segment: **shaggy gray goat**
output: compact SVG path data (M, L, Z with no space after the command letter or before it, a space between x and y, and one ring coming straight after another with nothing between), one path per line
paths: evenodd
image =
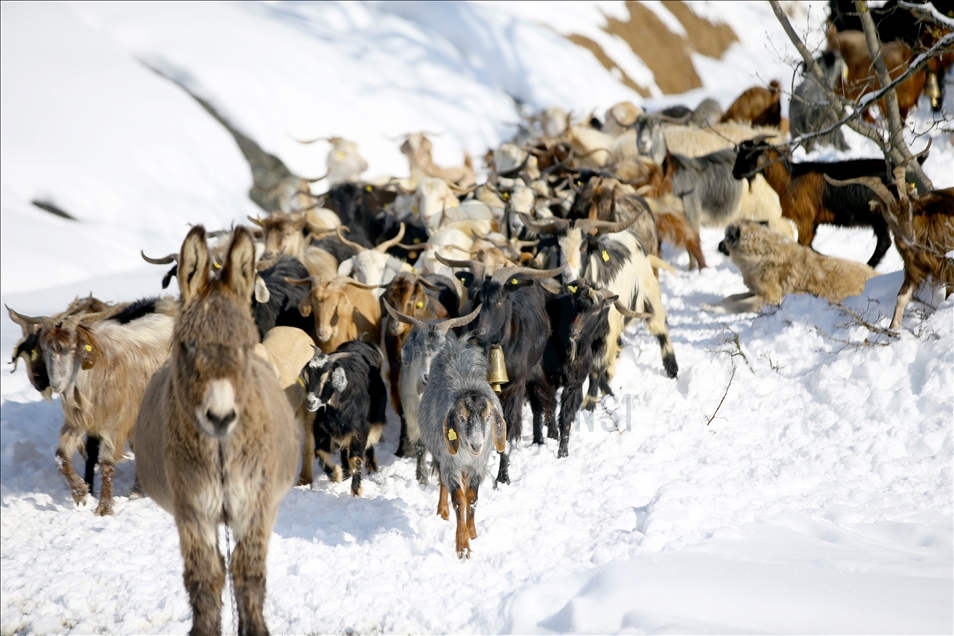
M824 129L839 121L832 105L815 77L805 72L802 81L795 90L790 101L790 130L792 139ZM823 71L828 88L833 88L846 69L844 62L839 54L828 51L817 57L816 60ZM834 146L840 150L850 150L840 128L828 134L806 140L802 145L806 152L811 152L815 146Z
M474 518L479 486L489 471L488 463L494 447L500 454L506 450L506 426L500 402L487 381L487 362L481 352L468 343L466 336L456 341L449 341L433 361L420 403L420 418L421 438L427 451L432 454L440 482L438 513L445 520L449 519L448 492L452 499L457 519L456 550L459 558L470 557L469 540L477 537Z
M480 312L480 306L466 316L435 321L428 323L395 310L386 300L381 300L387 311L394 320L411 325L412 328L401 350L401 366L399 380L399 392L407 427L407 441L414 449L417 463L416 476L419 483L426 486L428 480L425 464L425 447L421 439L419 416L421 397L426 386L431 365L435 357L441 352L448 342L455 340L455 334L449 330L471 323Z

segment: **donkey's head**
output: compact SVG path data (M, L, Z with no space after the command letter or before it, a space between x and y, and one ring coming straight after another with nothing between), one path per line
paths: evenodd
M251 296L255 279L255 248L251 233L244 227L236 227L218 276L211 277L211 264L204 227L196 225L188 234L182 246L178 262L182 310L174 332L172 357L174 397L181 411L190 416L194 414L196 424L205 434L215 437L225 437L235 430L242 417L241 407L252 381L250 367L254 346L258 341L258 333L250 311Z

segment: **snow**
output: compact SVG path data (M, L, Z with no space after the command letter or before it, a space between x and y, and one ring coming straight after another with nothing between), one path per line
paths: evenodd
M688 255L663 249L677 272L660 274L680 374L675 381L663 376L657 342L638 326L629 329L613 387L618 397L579 417L571 436L569 458L557 461L555 441L537 448L524 438L512 455L511 486L481 489L472 559L461 563L453 552L454 526L435 516L437 487L417 485L412 461L393 458L399 428L393 417L378 454L381 471L365 479L363 499L319 475L311 489L296 488L285 498L270 542L266 618L273 633L381 632L450 633L654 632L951 633L954 627L954 300L926 287L910 305L897 338L870 331L860 322L886 327L902 279L900 258L893 247L862 295L840 307L799 295L759 315L714 316L699 307L745 289L739 273L716 249L720 231L703 230L707 270L688 273ZM538 109L555 104L582 114L626 98L652 107L715 96L725 107L742 89L765 79L790 81L792 52L766 4L693 3L696 11L730 24L741 38L720 61L694 57L705 86L689 94L642 101L562 33L598 34L606 16L626 16L622 2L537 8L537 3L415 4L2 4L2 142L0 146L0 297L25 315L49 315L90 290L103 300L129 300L159 293L162 269L142 263L138 251L158 256L177 250L189 222L220 228L259 211L249 200L250 171L231 136L182 90L141 63L169 73L298 174L322 174L325 149L292 140L334 134L357 141L374 174L404 175L408 170L393 138L412 129L443 132L434 139L438 163L458 163L464 150L476 157L512 132L517 115L510 93ZM192 624L173 519L148 499L129 500L134 462L119 465L114 517L94 516L95 500L77 508L53 460L62 414L58 402L44 402L29 384L22 367L0 380L0 633L182 633ZM822 228L814 246L824 253L865 261L875 246L871 231ZM935 132L926 170L938 188L954 186L951 138ZM852 152L815 151L818 159L876 155L871 143L846 130ZM0 343L8 352L21 336L18 326L0 321ZM31 205L36 200L54 204L79 220L60 219ZM641 59L616 61L635 80ZM796 20L817 20L821 10L816 2ZM918 130L928 128L930 114L916 112ZM236 630L227 599L224 629Z

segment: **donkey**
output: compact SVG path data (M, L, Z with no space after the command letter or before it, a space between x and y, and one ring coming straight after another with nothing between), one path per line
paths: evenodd
M231 570L241 634L268 634L262 611L265 599L267 547L280 501L295 482L302 434L276 375L267 362L252 351L259 338L249 307L255 281L254 241L245 227L237 227L218 275L213 278L204 227L193 227L184 241L178 261L182 310L174 330L171 357L154 375L146 391L135 428L137 474L144 491L175 518L184 564L184 581L193 613L192 634L221 634L222 593L225 581L225 564L217 542L217 525L223 523L232 529L236 541Z

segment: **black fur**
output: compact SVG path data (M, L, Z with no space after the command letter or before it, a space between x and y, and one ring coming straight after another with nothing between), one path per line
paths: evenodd
M158 296L138 300L132 303L120 312L111 317L110 320L122 324L126 324L147 315L155 313L156 309L156 304L159 300Z
M355 249L341 242L336 235L332 234L318 239L312 239L309 245L323 249L331 254L340 263L351 258L357 253ZM345 233L346 239L363 245L369 249L372 247L366 240L361 237Z
M385 386L381 378L382 355L374 345L359 341L349 341L341 345L335 353L349 352L353 354L336 361L327 368L313 368L307 365L302 373L308 392L318 395L326 406L318 412L313 425L317 447L332 453L334 445L350 435L350 445L340 448L344 472L348 473L351 459L355 460L356 470L351 473L351 491L355 496L360 492L362 456L366 458L368 471L373 472L377 467L373 447L367 447L367 441L371 426L385 426L387 396ZM336 368L343 369L348 385L338 392L332 384L331 377ZM327 473L331 467L323 466Z
M297 327L310 335L314 329L314 318L302 316L298 308L300 303L308 294L308 287L300 285L292 285L284 281L286 277L293 279L306 279L309 275L304 265L294 257L282 256L272 267L259 273L269 291L269 302L260 304L253 295L251 309L261 339L271 329L277 326Z
M555 437L559 434L558 458L568 456L568 443L571 426L583 402L583 383L594 371L597 364L605 354L607 337L609 333L608 306L599 298L594 298L595 288L586 281L579 280L563 286L563 291L556 295L548 295L547 310L552 329L544 356L544 369L548 383L553 390L563 386L558 428L553 430L548 420L548 436ZM591 381L593 391L598 387L598 381Z
M551 331L543 288L535 280L516 274L502 284L489 278L472 284L468 291L471 307L483 306L477 321L475 333L478 344L488 358L492 345L499 344L504 353L509 382L502 389L500 400L507 426L508 451L501 454L500 468L495 483L509 483L509 455L513 445L522 436L522 410L525 396L529 398L533 415L533 443L543 444L543 422L552 420L555 409L555 395L543 372L542 359Z
M326 207L337 213L343 224L349 227L352 232L348 235L348 239L362 244L367 241L369 247L381 243L384 232L383 208L396 199L396 193L383 188L360 183L343 183L335 186L327 193Z

